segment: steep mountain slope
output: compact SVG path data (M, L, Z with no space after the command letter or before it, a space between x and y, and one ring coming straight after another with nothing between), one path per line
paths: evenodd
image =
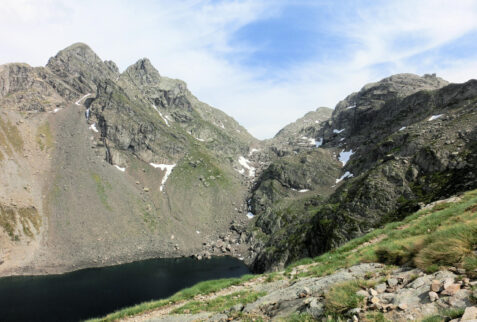
M312 191L309 197L297 202L266 208L254 206L253 210L257 216L254 234L258 255L253 268L258 271L279 267L297 258L316 255L340 245L350 239L361 235L387 222L400 219L418 208L420 203L430 201L476 187L477 183L475 175L476 159L476 125L477 81L445 86L446 82L432 75L419 76L406 74L401 74L367 85L359 92L351 95L337 105L330 120L325 122L314 139L323 143L317 150L324 150L336 156L343 166L335 173L330 171L306 173L304 177L322 178L330 174L336 175L328 195ZM264 199L261 184L270 179L262 176L252 192L251 205L260 205L280 194L274 191ZM270 229L269 222L276 222L285 213L289 224ZM292 172L293 166L284 168L281 173Z
M4 184L1 193L1 234L2 241L0 274L58 272L84 267L116 263L157 256L177 256L213 251L243 256L242 246L233 245L222 249L209 247L222 236L229 235L231 225L240 226L248 221L244 213L247 187L251 178L240 161L258 141L229 116L197 100L188 90L184 82L162 77L147 59L142 59L120 74L114 62L102 61L86 44L73 44L50 59L46 67L33 68L21 63L0 66L1 92L0 173Z

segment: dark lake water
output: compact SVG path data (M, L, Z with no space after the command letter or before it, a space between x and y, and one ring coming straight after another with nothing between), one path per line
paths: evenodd
M86 269L60 275L11 277L0 278L0 321L77 321L104 315L121 308L154 299L159 299L167 297L182 289L201 281L220 278L238 277L248 273L248 268L239 260L229 257L218 257L207 260L197 261L189 258L173 259L155 259L108 267Z

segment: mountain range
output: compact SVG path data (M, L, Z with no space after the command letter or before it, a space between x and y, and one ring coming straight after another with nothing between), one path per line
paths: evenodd
M77 43L62 50L42 68L14 62L0 66L0 181L0 275L59 273L87 267L102 266L155 257L194 256L199 259L224 253L242 259L256 272L276 270L300 258L318 255L393 221L400 220L426 203L476 188L477 148L477 81L471 80L462 84L451 84L435 75L398 74L370 84L340 101L334 109L320 107L280 130L273 139L259 141L227 114L198 100L182 81L162 76L145 57L121 72L113 61L102 61L86 44Z

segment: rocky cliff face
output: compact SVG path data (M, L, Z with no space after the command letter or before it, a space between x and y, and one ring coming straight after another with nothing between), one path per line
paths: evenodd
M316 166L302 177L324 178L328 175L334 176L332 182L328 181L327 193L320 193L312 187L309 194L315 197L314 203L307 199L267 209L255 207L258 217L255 223L259 233L255 232L258 255L253 267L259 271L279 267L299 257L318 255L387 222L400 219L419 208L420 204L448 196L454 193L474 188L477 184L475 173L477 151L475 143L476 99L476 81L449 85L444 81L432 75L419 76L406 74L400 74L366 86L360 92L352 94L337 105L331 118L322 125L313 139L323 144L316 151L324 150L332 154L335 161L341 161L334 172L329 169L320 171ZM285 208L290 218L301 217L302 221L292 221L275 229L269 229L270 225L264 223L271 213L280 214ZM261 176L257 190L252 193L252 205L281 196L279 192L271 192L272 196L263 197L261 185L267 181ZM292 170L293 166L288 166L282 173ZM282 189L287 184L281 183Z

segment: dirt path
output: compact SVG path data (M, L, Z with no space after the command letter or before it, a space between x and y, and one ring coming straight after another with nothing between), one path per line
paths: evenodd
M262 283L265 279L265 277L261 277L256 279L248 281L241 285L234 285L216 292L205 295L200 294L196 296L192 299L180 301L176 303L168 305L146 312L140 314L140 315L129 317L119 320L120 321L138 322L147 321L152 319L156 320L164 317L169 315L173 311L178 308L191 301L209 301L218 297L229 295L241 291L246 290L250 290L255 285ZM215 314L217 312L210 312L211 314Z

